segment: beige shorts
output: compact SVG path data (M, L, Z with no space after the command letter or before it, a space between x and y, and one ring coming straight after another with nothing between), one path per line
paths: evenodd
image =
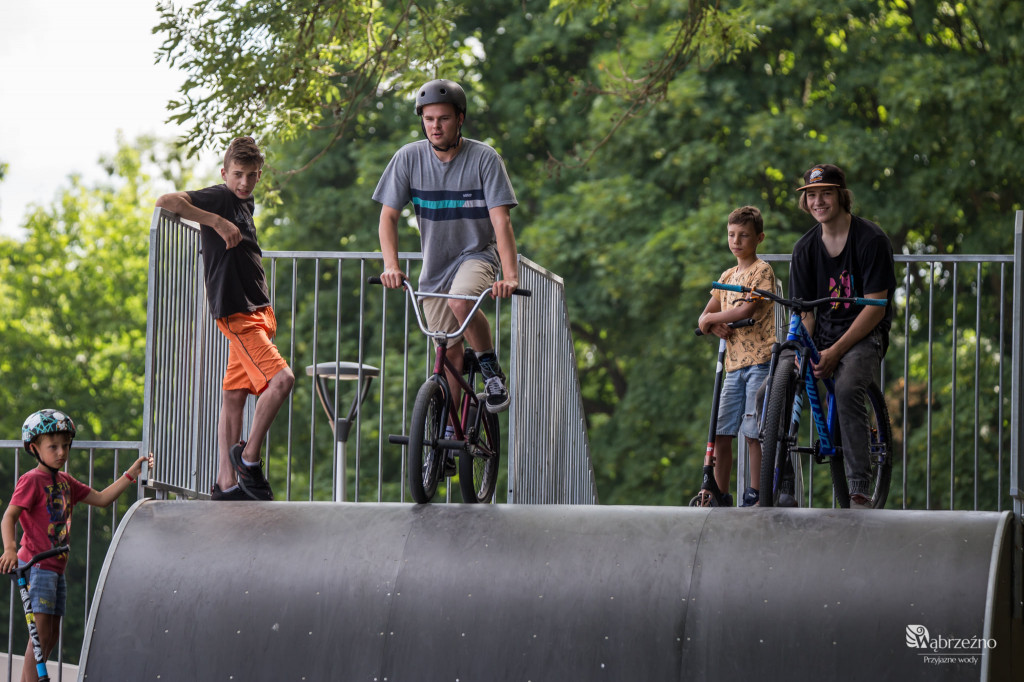
M481 259L469 259L460 266L447 294L476 296L490 288L496 280L497 268L489 262ZM422 299L424 312L428 328L432 330L440 330L452 332L458 329L460 324L448 305L450 299L429 297ZM462 340L461 336L448 342L452 346Z

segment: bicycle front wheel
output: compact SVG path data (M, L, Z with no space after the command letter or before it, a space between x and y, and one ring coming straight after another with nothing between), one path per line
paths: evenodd
M438 381L428 380L421 387L417 394L412 411L407 457L407 479L410 494L414 501L421 504L429 502L436 492L444 456L444 449L437 446L437 440L443 437L444 395L442 387Z
M796 379L788 363L783 363L776 367L771 383L771 387L765 412L762 445L762 455L760 475L760 506L767 507L776 506L781 490L781 484L789 457L789 442L788 437L789 425L796 385Z
M486 503L491 501L495 493L500 461L500 433L497 415L482 408L476 444L459 454L459 472L460 492L465 503ZM477 394L478 403L469 407L467 423L471 426L475 424L477 412L485 404L486 394Z

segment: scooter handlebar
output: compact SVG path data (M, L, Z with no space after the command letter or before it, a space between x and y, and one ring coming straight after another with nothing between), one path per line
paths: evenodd
M726 325L733 329L751 326L756 323L755 322L754 318L746 318L730 323ZM696 336L704 336L703 332L697 327L694 331Z

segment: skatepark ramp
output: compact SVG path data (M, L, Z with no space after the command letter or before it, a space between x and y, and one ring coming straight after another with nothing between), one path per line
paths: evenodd
M816 509L734 511L696 508L535 505L428 505L306 502L230 503L142 500L130 509L112 541L92 604L80 665L82 680L530 680L804 680L875 679L1024 680L1019 603L1015 609L1011 575L1016 528L1011 512L880 511L865 513Z

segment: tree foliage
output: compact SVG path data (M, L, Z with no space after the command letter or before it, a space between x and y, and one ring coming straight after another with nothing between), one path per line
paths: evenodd
M309 0L287 3L271 1L202 0L180 9L170 2L159 3L162 21L154 30L168 36L160 49L160 58L190 74L182 87L182 98L171 103L174 113L171 120L191 126L184 140L193 147L224 142L242 130L289 140L314 128L332 132L309 160L318 159L338 141L358 114L370 105L377 94L399 76L451 67L459 52L447 49L453 20L461 10L459 3L404 1L394 4L363 0L327 3Z
M3 239L0 244L0 343L6 350L0 360L2 403L11 407L0 416L4 434L20 433L21 421L32 412L47 406L69 409L81 431L81 437L91 440L136 440L140 434L144 367L148 226L155 197L153 184L177 165L176 157L155 149L153 141L142 141L138 146L122 143L116 155L102 161L111 179L92 188L74 177L54 205L35 208L22 222L28 236L22 241Z

